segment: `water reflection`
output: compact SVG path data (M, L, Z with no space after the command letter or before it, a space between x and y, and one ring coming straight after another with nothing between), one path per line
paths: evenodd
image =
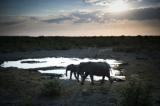
M114 68L118 66L118 65L122 63L123 62L112 59L99 59L83 58L84 59L80 58L72 58L56 57L46 57L48 58L31 59L25 59L14 61L7 61L2 64L1 63L1 67L7 68L9 67L13 67L21 69L32 69L36 68L53 67L65 67L63 68L59 68L48 70L38 70L39 72L43 74L47 73L54 74L59 74L63 76L59 79L69 79L69 76L65 76L65 69L67 65L72 64L78 64L82 62L106 62L110 65L112 69L111 74L112 77L116 78L125 79L125 76L120 76L120 71L118 70L114 70ZM103 77L94 76L94 80L101 80L102 78ZM86 78L89 80L90 80L90 78ZM75 79L74 77L71 78ZM105 78L106 80L108 79L106 78Z

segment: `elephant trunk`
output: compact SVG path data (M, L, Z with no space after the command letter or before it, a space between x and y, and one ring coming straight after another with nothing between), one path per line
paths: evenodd
M66 69L66 75L67 77L67 73L68 69Z

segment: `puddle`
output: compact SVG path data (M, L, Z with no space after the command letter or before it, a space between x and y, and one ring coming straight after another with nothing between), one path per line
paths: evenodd
M29 64L38 63L45 63L47 61L21 61L21 63L31 63Z
M1 64L1 67L5 68L14 67L20 69L33 69L37 68L54 67L62 67L60 68L53 69L47 70L38 70L40 73L44 74L48 73L46 74L54 74L61 75L63 76L59 78L62 79L69 79L69 73L68 71L68 76L65 75L65 69L67 65L72 64L78 64L82 62L106 62L110 65L112 69L111 74L112 77L117 78L124 80L125 80L125 76L120 76L120 71L118 70L114 70L115 67L119 67L117 66L123 62L112 59L99 59L83 58L84 59L80 58L72 58L56 57L48 57L46 58L29 59L25 59L14 61L7 61ZM102 78L103 77L94 76L94 80L101 80ZM75 81L74 75L72 75L72 77ZM88 78L86 79L90 81L90 78ZM107 80L107 76L105 79Z

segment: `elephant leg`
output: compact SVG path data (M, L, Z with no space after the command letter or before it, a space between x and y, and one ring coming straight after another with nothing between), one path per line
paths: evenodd
M82 81L84 74L85 76L84 72L78 72L77 75L78 80L79 80L79 76L81 81Z
M79 81L79 75L78 72L76 77L76 72L74 72L74 75L78 83Z
M110 75L110 74L109 70L106 75L108 78L111 84L113 83L113 80Z
M81 75L78 71L77 74L76 78L79 83L79 76L81 76ZM76 72L75 71L75 73L76 73ZM82 80L82 77L81 78Z
M77 73L77 78L79 82L79 75L81 74Z
M72 70L70 73L70 79L72 79Z
M83 85L86 78L89 74L87 73L85 73L82 77L81 85Z
M113 81L111 77L110 76L109 74L108 76L107 76L111 84L113 83Z
M104 82L105 76L102 76L101 84L105 83Z
M94 85L93 75L90 75L91 81L91 85Z

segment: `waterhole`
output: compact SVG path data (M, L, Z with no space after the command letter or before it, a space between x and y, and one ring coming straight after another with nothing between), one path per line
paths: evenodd
M72 64L78 64L82 62L107 62L111 67L111 73L110 71L111 77L123 80L125 80L125 76L121 75L120 72L121 74L120 70L116 70L115 68L119 66L123 62L113 59L101 59L83 58L74 58L56 57L47 57L45 58L41 58L23 59L15 61L6 61L1 64L1 67L6 68L15 67L13 68L24 69L36 69L42 74L51 74L60 75L59 79L69 79L69 73L67 77L66 74L66 69L67 65ZM101 80L102 78L103 77L95 76L94 75L94 80ZM73 80L75 80L74 76L72 76ZM88 81L90 81L90 78L87 78ZM104 79L108 80L107 78Z

